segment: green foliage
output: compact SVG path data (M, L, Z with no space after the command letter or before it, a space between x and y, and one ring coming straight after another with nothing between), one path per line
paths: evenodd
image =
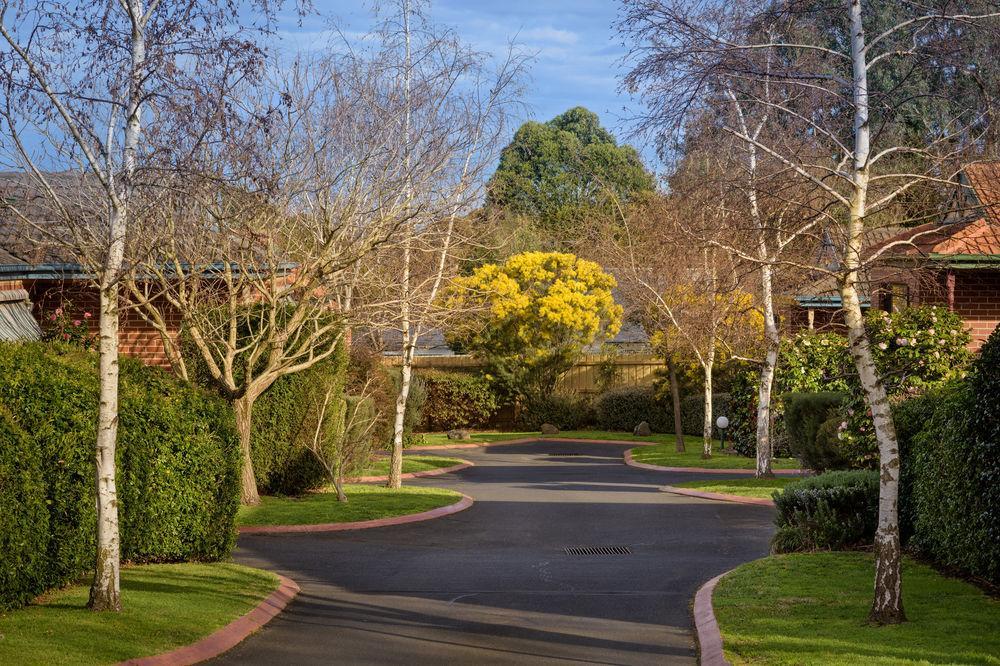
M586 109L577 106L546 123L526 122L516 132L512 141L502 152L497 169L488 182L487 208L536 219L542 227L565 238L572 237L587 218L611 212L616 203L625 204L654 189L654 179L644 167L636 150L628 145L619 146L611 135L600 124L598 117Z
M425 430L435 431L486 426L500 407L500 403L491 381L483 375L457 372L431 372L420 375L426 389L426 401L424 405L422 425Z
M341 344L331 356L305 370L281 377L257 400L253 415L251 439L251 455L259 491L265 494L296 495L322 485L326 479L325 471L307 447L313 440L319 427L322 439L334 443L341 437L343 396L345 390L347 363L346 352ZM324 398L329 390L332 403L323 408ZM322 412L323 424L316 422Z
M854 378L856 374L846 338L836 333L817 333L810 331L804 331L794 336L781 347L775 378L776 395L794 392L851 391L855 386Z
M794 454L800 458L806 468L819 472L834 469L843 469L847 463L842 456L838 446L830 448L829 427L825 425L836 413L838 409L849 397L845 393L824 391L825 392L798 392L786 394L782 397L784 408L784 419L790 445ZM818 437L821 426L825 426L824 437Z
M683 434L702 437L704 429L704 397L700 395L689 395L681 399L682 426ZM713 436L718 437L717 429L714 424L717 418L722 415L728 415L730 406L730 395L726 393L714 393L712 401L712 412Z
M448 342L455 348L467 350L484 362L490 375L507 396L526 403L529 413L542 408L534 405L551 395L560 376L571 367L589 345L613 338L621 326L622 309L614 300L612 291L616 286L615 279L594 262L581 259L572 254L552 252L529 252L510 257L502 265L489 264L478 267L472 274L452 281L446 300L450 307L474 313L448 330Z
M423 412L428 396L426 386L422 377L414 374L411 378L404 416L403 429L403 445L406 447L421 443L418 436L414 434L423 420ZM382 369L388 375L390 391L381 393L376 407L385 415L382 441L384 448L391 448L394 434L394 422L396 406L396 400L401 387L402 378L401 369L396 367Z
M595 402L596 424L601 430L631 432L641 421L646 421L654 433L673 433L673 410L669 393L665 398L650 386L633 386L612 389L600 394Z
M538 430L543 423L551 424L562 430L578 430L592 426L596 420L593 407L589 399L583 396L554 394L532 402L529 408L524 410L518 415L517 426L523 429L533 431Z
M793 483L774 496L777 514L775 519L777 530L772 540L772 550L777 553L814 550L841 549L871 543L876 528L879 488L877 472L866 470L830 472Z
M988 418L990 409L996 411L996 360L1000 337L994 334L976 363L969 381L950 385L903 404L896 411L902 426L899 434L904 454L903 479L907 522L912 523L912 545L939 563L985 579L994 584L1000 583L1000 542L995 538L1000 518L997 483L1000 473L1000 459L997 455L998 442L992 436L997 424ZM976 411L980 406L986 410L986 415Z
M732 366L728 383L728 391L730 395L728 418L731 422L727 434L735 453L748 457L755 457L756 449L758 393L760 377L760 367L756 364L730 361L726 366ZM774 456L787 455L786 447L774 447ZM772 393L772 403L776 398Z
M0 344L0 459L0 510L5 571L0 577L0 608L19 605L46 589L69 582L93 566L95 532L94 449L98 395L96 356L69 345ZM228 556L234 542L233 522L239 497L239 446L229 406L213 395L180 383L163 372L122 357L117 462L122 559L141 562L221 559ZM7 575L6 562L16 563L16 579Z

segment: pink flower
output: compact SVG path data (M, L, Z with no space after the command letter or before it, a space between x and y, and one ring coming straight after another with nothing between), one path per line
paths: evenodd
M77 319L75 321L74 319L73 325L78 327L81 326L82 322L81 320Z
M51 314L49 318L50 321L55 322L57 318L56 314Z
M885 342L881 342L878 344L878 348L881 350L886 350L888 346Z
M89 319L92 318L92 313L88 312L84 312L84 317L85 319Z
M60 316L63 314L63 310L62 307L58 307L57 309L56 307L55 314L56 316Z

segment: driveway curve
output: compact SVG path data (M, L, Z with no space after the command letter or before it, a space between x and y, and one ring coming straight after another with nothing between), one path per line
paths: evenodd
M283 614L214 663L249 664L694 664L696 655L690 604L701 583L743 562L767 555L773 509L712 501L660 492L660 486L698 477L696 473L661 473L624 466L622 445L548 441L468 450L461 454L476 464L456 473L411 483L453 488L476 498L471 509L439 520L363 531L322 534L240 537L236 561L276 571L297 581L302 592ZM571 554L566 549L621 546L630 554Z

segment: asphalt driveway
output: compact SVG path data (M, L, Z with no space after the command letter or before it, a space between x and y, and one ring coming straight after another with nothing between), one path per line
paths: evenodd
M273 570L293 578L303 590L284 613L216 662L238 664L654 664L696 663L690 606L695 590L706 580L738 564L766 555L773 509L678 496L659 491L660 486L698 476L647 471L622 465L623 446L566 442L502 446L455 452L477 465L460 472L409 483L452 487L475 498L474 507L446 518L400 526L326 534L241 537L235 559L241 563ZM624 546L631 554L598 555L568 554L566 548Z

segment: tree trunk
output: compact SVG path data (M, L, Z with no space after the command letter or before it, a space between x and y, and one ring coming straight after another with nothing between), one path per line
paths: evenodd
M338 502L347 502L347 497L344 489L343 466L338 464L338 466L333 478L333 484L335 489Z
M682 420L679 387L675 363L672 356L668 355L666 359L667 363L672 401L676 451L682 453L686 451Z
M252 412L254 400L248 393L233 402L237 428L240 440L242 463L241 504L248 506L259 505L261 501L259 494L251 456Z
M97 504L96 555L95 572L88 605L94 611L121 611L120 584L120 547L117 492L116 485L116 444L118 420L119 344L119 319L117 281L109 283L106 278L100 289L99 352L100 392L96 449L96 469L95 473Z
M712 363L710 362L703 365L704 375L704 396L703 429L703 447L702 458L705 459L711 458L712 454L713 437L712 400Z
M412 372L411 363L408 357L408 350L404 347L403 354L403 363L401 369L401 387L396 399L393 441L388 482L387 487L397 489L401 487L402 477L402 468L404 429L407 402L410 388Z
M760 478L773 477L772 463L773 453L771 434L771 397L773 382L780 346L780 339L776 324L773 303L771 266L764 264L762 268L762 290L765 332L767 348L760 376L758 392L756 447L756 464L755 477Z
M858 291L858 281L870 178L869 168L870 144L869 103L865 36L862 18L861 0L849 0L849 7L852 65L852 91L855 110L854 133L853 192L851 199L841 292L851 351L872 417L880 456L880 487L878 524L875 536L876 561L873 602L869 616L870 621L881 624L895 624L905 621L901 590L901 551L898 516L898 491L900 468L899 449L890 407L885 389L874 363L863 319Z

